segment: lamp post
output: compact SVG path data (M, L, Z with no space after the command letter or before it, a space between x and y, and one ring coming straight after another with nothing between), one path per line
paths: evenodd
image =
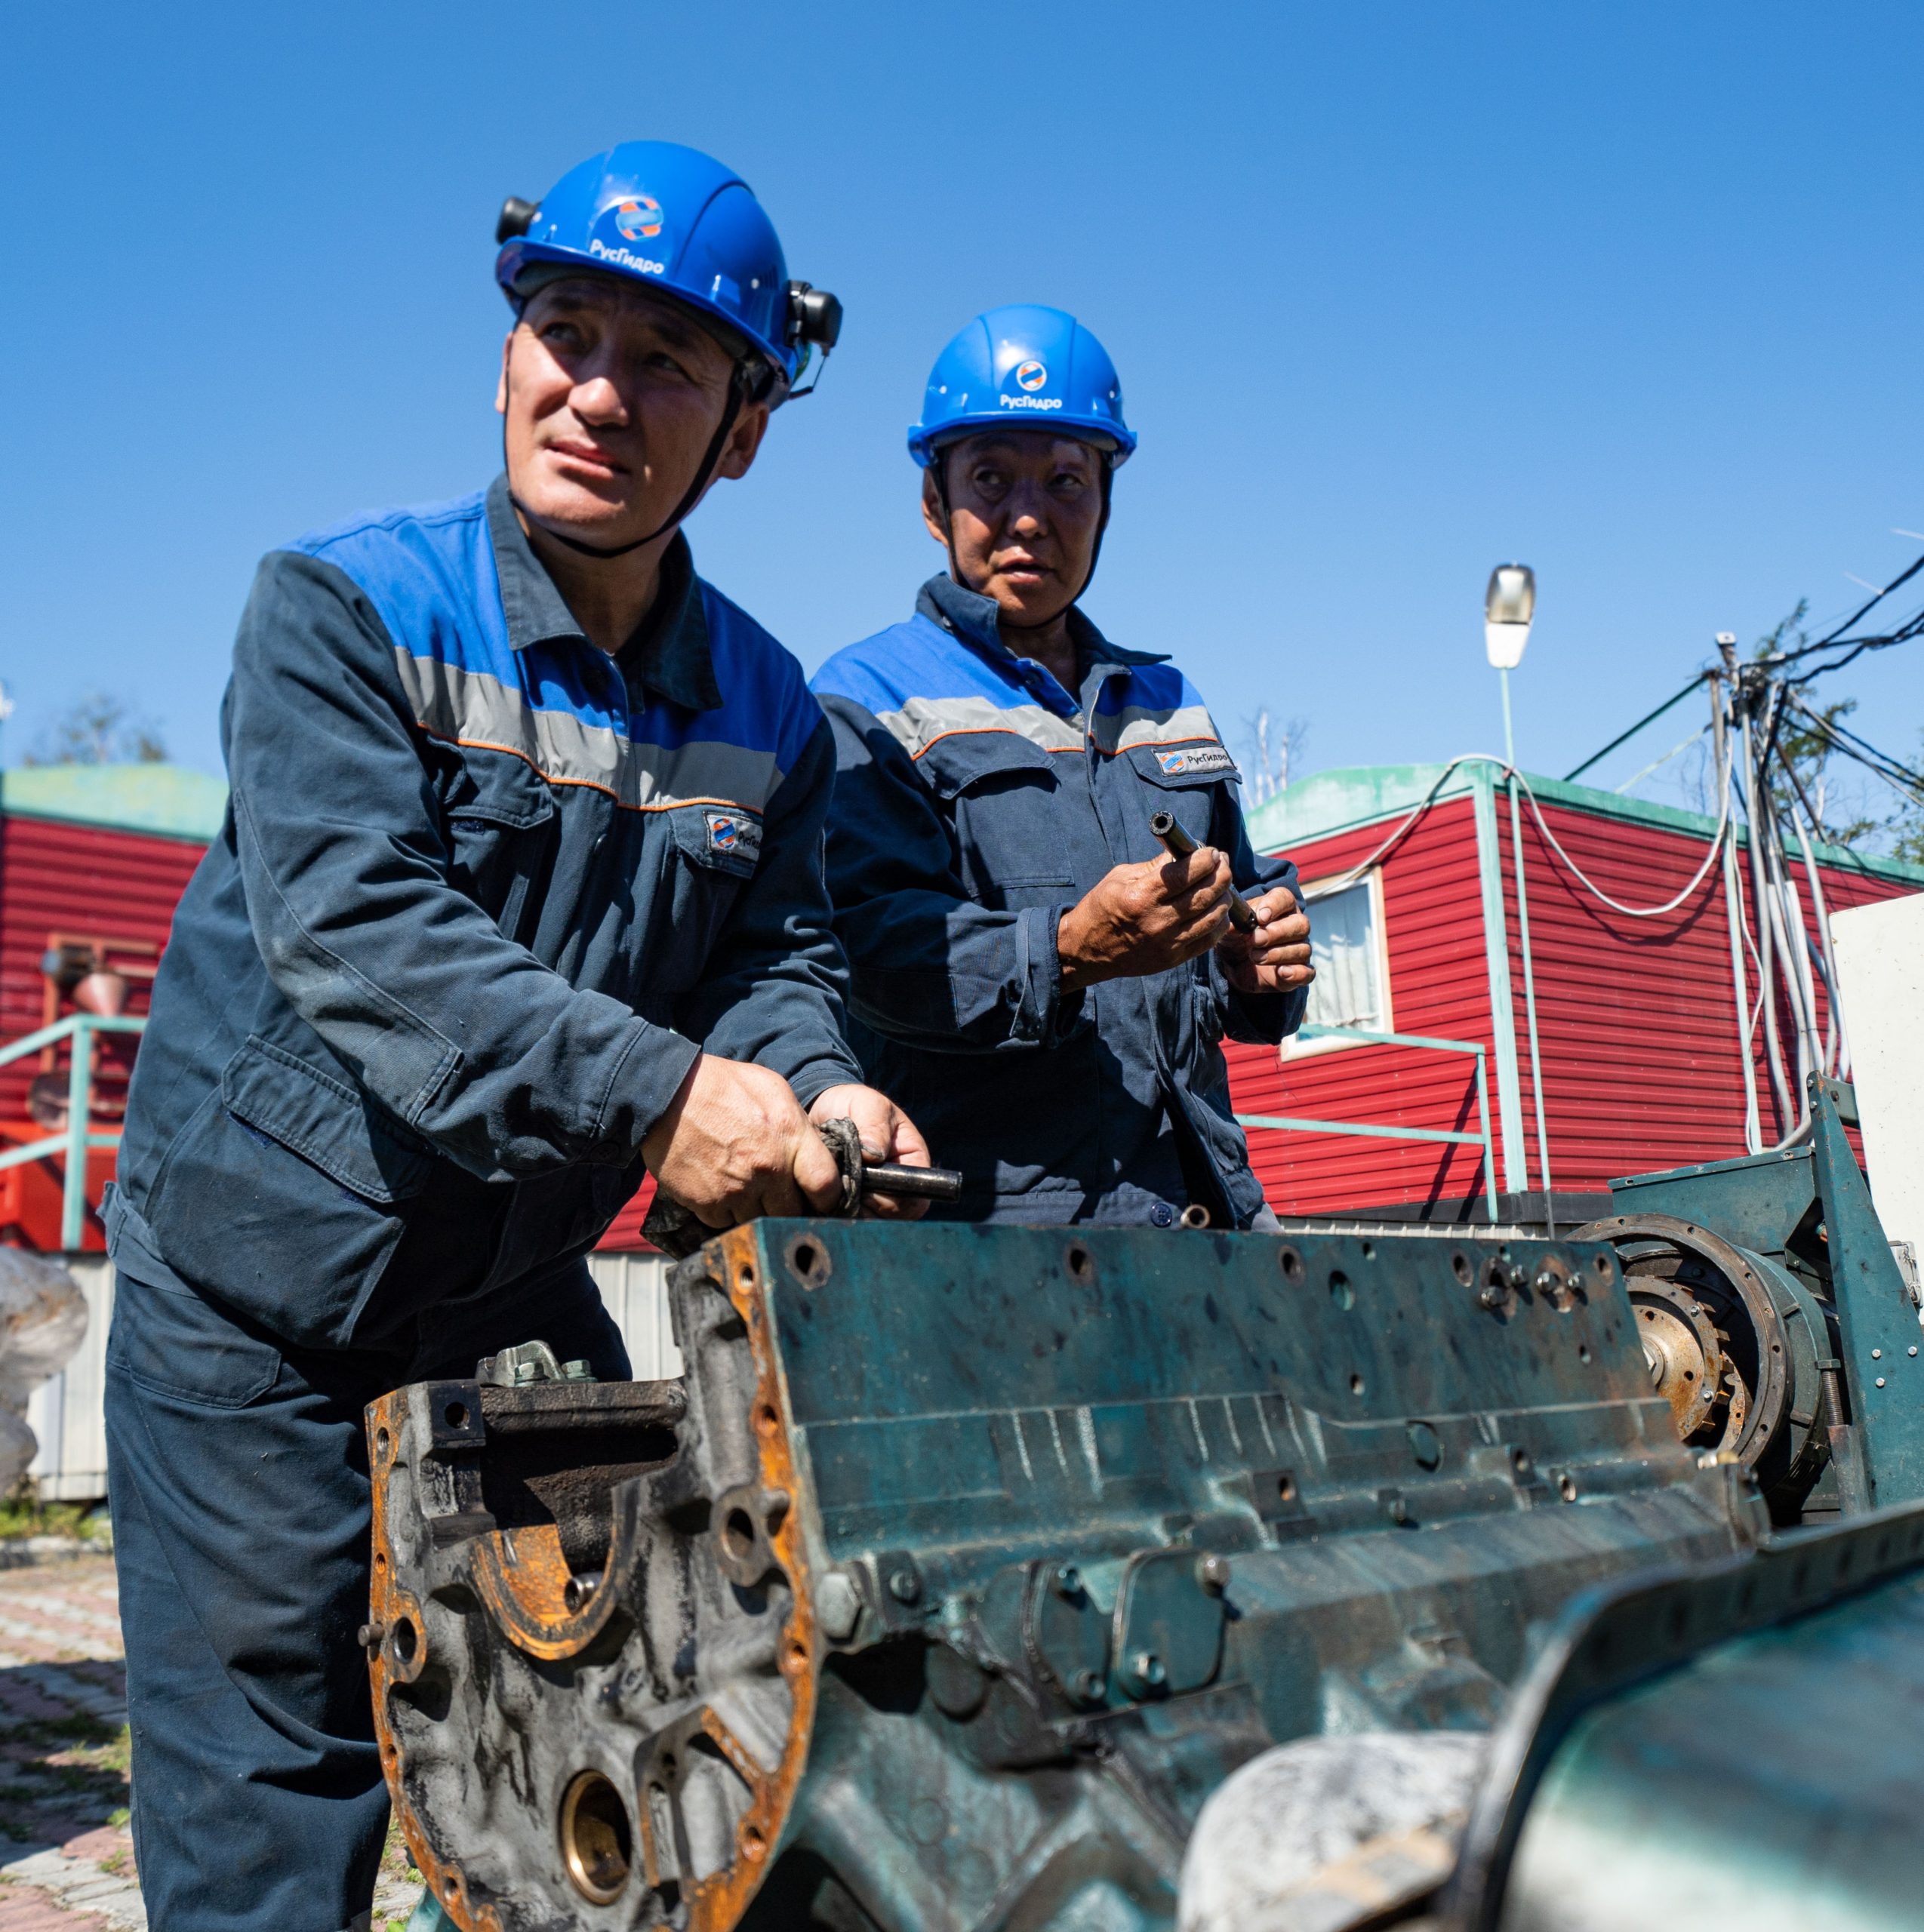
M1485 639L1488 661L1499 671L1501 685L1506 761L1514 767L1513 741L1508 673L1521 662L1534 617L1535 587L1533 571L1528 566L1513 563L1499 565L1491 574L1485 597Z

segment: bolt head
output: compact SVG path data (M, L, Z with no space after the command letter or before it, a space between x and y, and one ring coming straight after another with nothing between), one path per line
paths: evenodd
M1146 1650L1135 1654L1131 1664L1132 1675L1141 1684L1150 1689L1159 1688L1167 1682L1167 1671L1161 1659L1154 1653Z
M843 1570L829 1571L823 1577L817 1591L816 1605L817 1620L825 1635L833 1641L845 1641L854 1632L860 1615L862 1598L853 1580Z
M1228 1558L1218 1553L1203 1555L1199 1561L1196 1567L1197 1581L1201 1588L1209 1595L1220 1595L1226 1590L1231 1579L1231 1566Z
M1051 1588L1059 1595L1065 1598L1073 1598L1081 1592L1082 1583L1079 1570L1074 1564L1064 1562L1054 1566L1050 1575Z
M1075 1674L1072 1685L1074 1694L1082 1701L1093 1703L1101 1698L1104 1687L1104 1681L1101 1673L1092 1669L1085 1669Z
M905 1566L894 1571L889 1577L888 1586L891 1594L897 1601L906 1605L915 1603L922 1594L920 1578L912 1567Z

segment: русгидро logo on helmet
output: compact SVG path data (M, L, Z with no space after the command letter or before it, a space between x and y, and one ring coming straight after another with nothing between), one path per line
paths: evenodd
M664 221L660 204L652 197L644 195L620 203L616 211L616 223L621 234L630 241L651 238L660 233Z
M1026 392L1033 392L1042 388L1048 381L1048 373L1045 365L1039 360L1030 359L1023 362L1015 369L1014 379L1018 386Z

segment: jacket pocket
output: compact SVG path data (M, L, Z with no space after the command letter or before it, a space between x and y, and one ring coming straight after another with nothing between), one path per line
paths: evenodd
M1239 777L1233 759L1224 747L1212 740L1179 745L1134 746L1123 752L1137 777L1153 795L1150 810L1167 809L1199 844L1211 842L1212 829L1217 821L1218 804L1233 810L1236 796L1230 789Z
M473 752L464 764L445 809L450 883L489 913L505 937L519 940L527 906L551 865L558 828L556 806L547 785L522 761L499 754Z
M223 1070L222 1096L227 1113L305 1159L342 1186L372 1202L386 1204L410 1198L423 1187L436 1156L429 1145L386 1118L371 1097L256 1035L251 1035Z
M124 1271L116 1276L114 1311L106 1353L107 1366L151 1392L214 1409L241 1409L269 1392L279 1379L282 1356L273 1343L201 1297L147 1284Z
M170 1265L191 1284L295 1346L338 1347L349 1343L355 1320L401 1238L409 1203L423 1190L438 1162L435 1152L357 1089L254 1035L228 1061L220 1084L191 1116L165 1156L143 1211L155 1245Z
M753 876L760 855L763 827L760 814L736 807L697 804L675 807L669 814L678 851L684 860L701 871L743 878Z

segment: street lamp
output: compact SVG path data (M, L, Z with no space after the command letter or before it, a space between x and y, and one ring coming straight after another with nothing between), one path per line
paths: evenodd
M1501 683L1506 761L1514 767L1513 743L1508 675L1522 660L1533 620L1535 600L1535 573L1528 566L1513 563L1498 566L1491 574L1485 597L1485 640L1488 662L1499 671Z

